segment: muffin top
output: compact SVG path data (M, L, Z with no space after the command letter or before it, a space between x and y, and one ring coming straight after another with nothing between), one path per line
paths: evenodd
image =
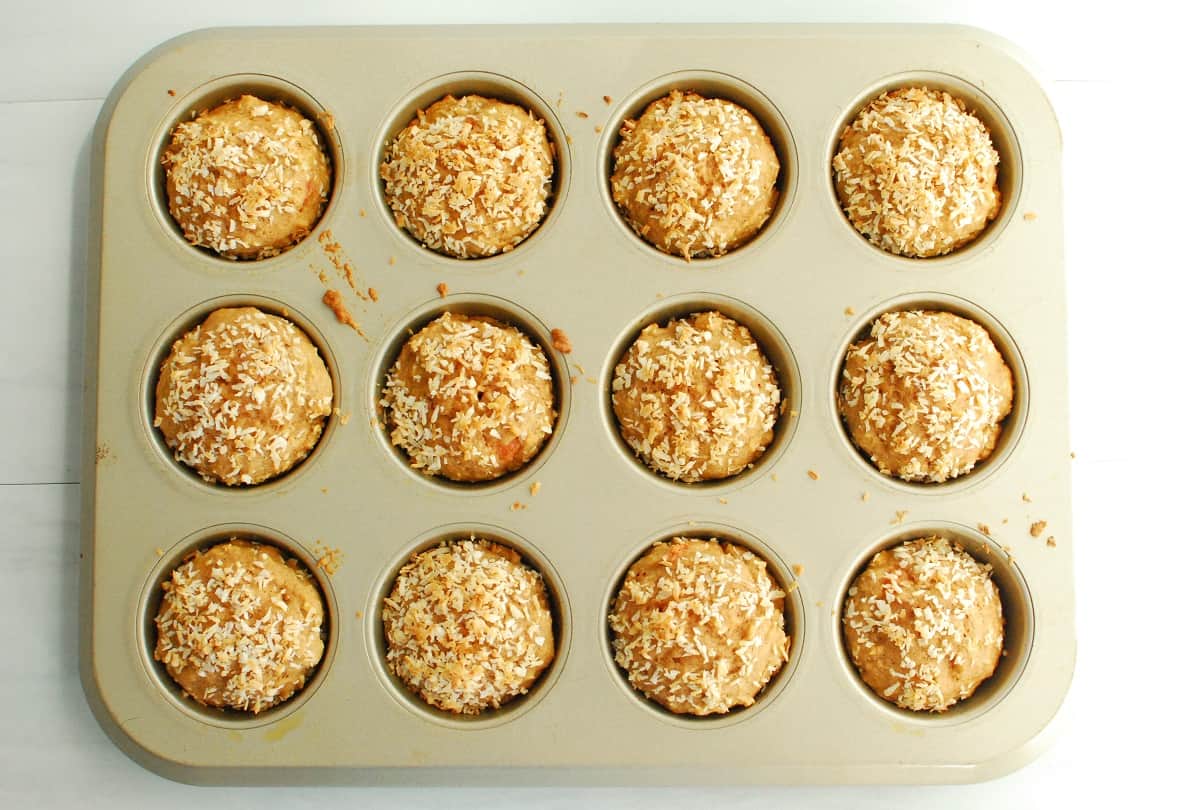
M965 108L964 102L946 92L915 87L887 91L869 103L843 131L833 163L838 198L852 225L874 245L895 254L912 257L930 257L945 254L973 240L1000 211L1001 196L997 184L998 156L986 126Z
M723 714L735 707L752 705L761 691L787 659L790 641L785 629L783 613L784 592L766 569L766 563L751 551L719 540L677 537L669 541L656 543L627 573L608 617L616 661L626 672L632 686L673 713L698 715Z
M1013 375L985 329L976 322L948 312L914 310L884 313L872 324L869 337L852 345L846 355L838 391L838 407L854 442L882 472L912 482L941 483L969 472L992 453L1013 402Z
M773 429L782 404L774 370L747 328L718 312L702 312L671 321L665 327L653 323L642 331L613 370L612 403L623 438L649 467L674 480L689 482L720 479L737 474L760 457L774 437Z
M499 706L528 691L555 656L553 618L542 577L521 562L520 556L510 548L488 541L471 538L446 543L419 553L401 568L390 596L385 599L382 615L387 644L387 665L392 672L431 706L457 714L474 715Z
M329 158L312 122L292 108L245 94L177 125L160 161L165 169L165 187L169 211L188 241L232 259L262 259L285 251L306 236L321 216L330 190L331 171Z
M380 402L388 414L392 442L407 453L413 468L456 481L486 481L519 469L534 457L552 433L557 418L549 364L541 348L518 329L486 317L447 312L412 336L405 344L387 376Z
M900 707L916 711L940 712L973 694L978 686L994 673L1003 650L1004 624L1000 595L990 576L991 569L940 535L905 542L877 554L850 587L843 611L843 627L848 650L865 683L878 695Z
M206 480L233 486L259 483L284 473L305 457L320 438L332 409L332 380L312 340L290 321L251 307L220 308L174 343L169 355L162 364L156 384L155 424L177 460L193 468Z
M756 234L772 213L778 196L775 184L781 166L770 139L752 114L731 101L676 90L650 104L636 121L624 121L615 151L611 186L612 198L634 231L661 251L687 258L719 256L743 244Z
M554 153L543 122L530 111L516 105L475 95L461 97L447 96L421 112L392 140L380 169L386 199L399 225L430 249L458 258L480 258L511 250L537 228L545 217L555 169Z
M157 639L154 656L188 695L201 704L257 713L288 699L301 688L325 651L322 636L325 613L320 594L309 573L283 557L275 547L233 539L187 558L162 585L163 597L156 617Z

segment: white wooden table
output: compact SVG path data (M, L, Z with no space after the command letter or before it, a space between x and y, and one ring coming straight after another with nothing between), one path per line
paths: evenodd
M1191 328L1197 292L1195 248L1197 166L1192 85L1200 72L1184 18L1151 3L1126 4L1120 17L1097 17L1099 4L1058 7L1045 2L830 2L819 8L776 2L616 2L575 9L551 0L419 5L347 0L307 11L294 2L214 0L177 9L160 2L4 2L0 44L0 437L0 693L9 705L0 727L0 807L259 806L268 800L298 807L432 805L593 804L682 807L715 800L733 808L803 802L838 807L1010 807L1185 799L1198 718L1193 695L1197 660L1193 560L1200 536L1197 517L1196 344ZM1059 113L1064 139L1073 447L1079 652L1074 688L1054 724L1057 742L1031 766L996 782L966 787L694 791L684 787L656 790L272 789L200 789L169 783L127 760L103 735L84 702L77 670L82 295L85 255L90 130L106 93L127 65L156 43L189 29L213 25L489 22L716 21L966 22L1009 37L1031 53Z

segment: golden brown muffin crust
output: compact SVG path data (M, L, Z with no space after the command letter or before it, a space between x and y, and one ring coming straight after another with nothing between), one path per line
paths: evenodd
M250 307L218 309L177 341L162 364L156 386L155 424L177 460L193 468L206 480L233 486L260 483L288 471L306 456L319 440L332 409L332 383L327 367L309 338L289 320Z
M549 364L542 349L519 330L487 317L445 313L407 340L387 377L380 403L388 413L392 442L407 453L413 468L456 481L486 481L521 468L535 456L552 433L557 416Z
M514 550L489 541L471 538L446 543L419 553L401 568L390 596L385 598L382 614L387 644L387 666L404 684L432 706L455 714L476 715L527 693L555 657L553 617L542 576L524 564Z
M770 139L754 116L733 102L676 90L650 104L638 119L624 121L615 151L611 187L612 198L634 231L660 250L688 259L721 255L745 243L757 233L773 212L778 195L775 183L781 166Z
M843 611L843 628L848 652L864 681L878 696L909 710L940 712L971 696L980 684L994 673L1003 649L1004 621L999 593L989 574L992 570L943 537L933 536L910 541L878 553L850 587Z
M648 325L625 353L613 371L612 404L623 438L647 465L671 479L689 482L720 479L735 475L757 460L772 441L781 403L775 372L748 329L718 312L705 312L670 321L666 326Z
M749 550L722 541L679 537L656 544L628 570L608 618L617 665L625 670L633 687L674 713L699 715L722 714L737 706L750 706L787 659L790 645L783 618L784 592L766 569L766 562Z
M191 698L204 705L258 713L291 698L304 684L323 656L324 604L310 574L271 546L233 539L190 557L172 572L170 579L162 584L163 596L156 618L157 638L154 656Z
M1013 375L985 329L972 320L947 312L915 310L882 314L872 325L869 337L851 346L846 355L838 391L838 408L853 441L883 473L914 482L941 483L967 473L992 454L1013 401Z
M380 169L386 198L398 224L428 248L458 258L479 258L509 251L535 231L546 215L555 167L554 152L543 121L523 107L475 95L461 97L447 96L421 112L392 141Z
M323 212L330 189L332 173L329 158L312 122L291 108L245 94L177 125L162 156L169 211L188 241L232 259L261 259L281 253L307 236Z
M1000 210L1001 197L997 182L998 156L986 127L954 95L917 86L887 91L869 103L843 131L833 163L838 199L852 225L874 245L895 254L913 257L930 257L948 253L976 238Z

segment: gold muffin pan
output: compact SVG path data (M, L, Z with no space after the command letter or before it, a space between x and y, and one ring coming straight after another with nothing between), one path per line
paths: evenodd
M1025 764L1040 748L1072 676L1074 646L1059 137L1052 109L1009 45L979 30L948 26L729 25L215 29L166 42L132 67L114 90L96 126L93 188L83 526L81 671L92 709L112 739L138 762L170 778L199 783L663 783L962 782L990 778ZM672 715L631 689L614 661L605 616L626 570L653 542L679 535L725 538L759 553L784 587L791 658L752 707L705 719ZM152 423L157 370L174 340L218 307L249 304L289 318L311 336L331 371L336 412L309 458L275 481L245 489L209 484L175 462ZM995 454L970 474L944 485L916 485L883 476L850 444L836 412L835 391L844 350L884 311L932 306L968 316L986 327L1014 373L1016 399ZM472 534L509 545L544 576L555 612L557 657L529 694L478 718L448 715L424 704L388 673L380 611L398 568L413 554L445 539ZM328 608L326 654L302 693L258 716L208 709L184 697L152 656L159 584L187 554L233 535L274 544L312 570ZM389 441L377 403L385 373L408 334L445 311L490 315L518 327L543 346L551 363L560 415L552 438L529 466L491 483L457 484L416 474ZM943 87L964 99L989 127L1001 159L1002 213L975 242L945 257L917 261L882 253L853 231L838 207L829 168L839 132L863 104L884 89L909 84ZM609 405L612 368L641 327L712 308L748 326L775 367L787 403L771 447L749 471L723 482L684 485L651 473L622 442ZM554 192L545 222L508 254L463 262L428 251L395 226L383 198L377 170L388 141L416 110L449 93L469 91L521 103L544 119L558 156ZM881 547L938 531L993 565L1008 620L1006 650L998 671L973 697L939 716L909 713L881 700L862 684L843 650L838 611L852 578ZM622 121L675 87L730 99L752 111L771 137L781 161L778 207L755 240L721 258L686 261L655 251L625 225L607 193L612 150ZM185 243L166 210L158 156L176 122L245 91L293 105L318 123L336 173L329 204L313 235L277 258L233 263ZM363 334L339 323L321 300L327 287L341 291ZM330 259L352 264L359 292L375 287L379 300L356 296ZM551 349L553 328L564 329L575 349L568 356ZM319 564L330 548L341 552L333 573ZM1039 519L1049 524L1041 539L1028 530Z

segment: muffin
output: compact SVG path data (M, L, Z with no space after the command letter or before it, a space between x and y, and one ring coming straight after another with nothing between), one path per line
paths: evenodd
M1004 647L1004 620L999 593L990 576L991 569L943 537L933 536L909 541L876 554L850 587L843 611L843 628L847 651L864 682L878 695L900 707L915 711L941 712L972 695L981 683L994 674Z
M157 635L154 657L188 696L202 705L257 713L283 702L300 690L323 656L324 604L309 572L271 546L233 539L187 558L162 585L163 595L155 620Z
M1013 375L985 329L974 321L946 312L918 310L884 313L872 324L869 337L852 345L846 354L838 394L838 409L854 443L882 473L912 482L941 483L967 473L993 453L1005 419L1013 407Z
M976 238L999 212L1002 198L997 184L998 156L986 126L957 98L944 91L909 86L883 93L862 110L842 132L833 164L837 197L852 226L875 245L896 255L925 258L946 254Z
M523 564L516 551L493 542L471 538L446 543L417 554L399 570L392 593L384 601L382 616L387 648L386 659L389 670L429 705L453 714L474 715L498 707L527 692L555 658L553 615L541 575Z
M673 713L697 715L723 714L736 707L750 706L787 659L790 645L783 617L784 592L769 573L763 560L746 549L721 541L678 537L655 545L628 570L608 618L616 661L634 688Z
M483 316L445 313L407 340L386 378L381 400L392 442L407 454L413 467L427 474L462 482L488 481L517 470L534 458L552 433L556 420L555 401L548 361L541 348L518 329Z
M661 251L687 258L719 256L744 244L758 232L774 210L778 195L775 184L781 166L770 139L753 115L731 101L676 90L650 104L638 119L624 121L615 150L610 192L617 207L636 233Z
M446 97L422 111L391 141L380 169L385 198L398 224L428 248L461 259L485 257L512 250L538 227L546 215L555 167L554 152L543 121L521 106L475 95Z
M173 344L170 354L162 363L157 381L154 424L178 461L194 469L204 480L232 486L257 484L287 472L307 455L321 436L332 407L332 383L327 368L308 336L291 322L252 307L220 308Z
M774 439L773 429L781 409L781 396L773 368L747 328L718 312L705 312L670 321L666 326L652 324L643 329L615 367L612 380L612 404L623 439L646 465L673 480L691 483L734 476L757 460Z
M165 189L169 211L188 241L231 259L260 259L276 255L295 245L311 231L323 212L331 186L331 163L313 122L291 108L245 94L177 125L160 160L165 170Z

